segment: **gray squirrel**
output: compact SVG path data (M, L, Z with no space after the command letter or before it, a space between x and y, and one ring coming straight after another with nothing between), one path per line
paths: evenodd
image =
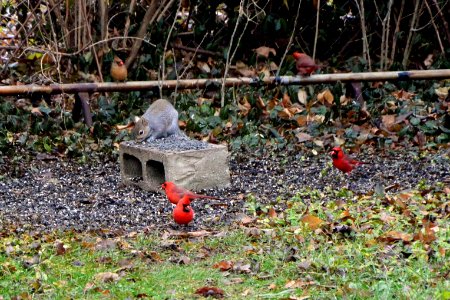
M172 135L182 135L178 125L178 113L177 111L170 102L164 99L159 99L152 103L143 115L135 122L135 126L132 132L132 134L137 142L141 142L148 139L150 141Z

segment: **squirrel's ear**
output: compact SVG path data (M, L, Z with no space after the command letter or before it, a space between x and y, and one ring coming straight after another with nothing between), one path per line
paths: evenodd
M140 117L136 116L134 116L133 121L135 124L140 120Z

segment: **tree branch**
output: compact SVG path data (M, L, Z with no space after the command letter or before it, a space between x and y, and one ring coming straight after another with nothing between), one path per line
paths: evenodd
M296 31L298 20L300 12L300 8L301 6L302 0L300 0L297 9L297 13L294 22L294 27L290 36L290 38L287 46L279 64L279 66L276 75L278 77L281 70L281 67L292 45L292 41L295 33Z
M420 17L420 13L421 9L419 7L419 3L422 1L416 0L415 1L415 6L414 11L410 25L410 28L406 43L402 62L402 66L406 69L410 54L412 47L412 41L415 34L415 29L417 24L418 24Z
M125 48L127 47L126 41L127 42L128 33L130 26L130 17L133 13L135 11L136 1L137 0L131 0L128 12L123 33L124 38L125 38L122 43L122 47Z
M313 48L313 52L312 57L314 61L315 59L316 49L318 37L319 28L320 10L320 2L322 1L317 1L317 5L316 9L317 13L316 18L316 27L314 43Z
M436 23L435 23L433 14L427 0L424 0L426 6L431 18L431 22L435 30L438 41L441 49L441 52L444 56L445 54L445 50L442 43L438 28L437 27Z
M402 0L400 9L396 24L396 27L394 33L392 37L392 43L390 60L389 64L387 67L388 70L392 65L394 61L396 51L396 47L398 38L398 34L400 30L400 23L402 19L404 10L405 0Z
M158 0L152 0L145 14L140 27L136 36L140 39L136 39L132 46L130 53L127 59L126 60L125 64L127 68L133 63L136 58L140 48L142 44L142 40L145 36L147 32L147 27L149 26L150 22L155 14L156 10L158 6Z

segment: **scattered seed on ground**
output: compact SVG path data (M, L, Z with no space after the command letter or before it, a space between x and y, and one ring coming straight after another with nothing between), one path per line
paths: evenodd
M163 194L145 191L133 186L124 186L120 181L120 169L117 161L107 161L95 164L81 164L68 160L43 160L35 159L23 177L17 178L6 175L0 183L0 226L8 226L12 224L19 230L52 230L56 229L93 230L103 229L133 231L151 227L176 227L171 217L172 206ZM231 186L225 189L200 191L205 194L219 196L225 200L194 200L192 205L196 213L196 217L189 230L211 229L228 224L245 210L246 195L252 193L260 205L275 205L275 209L284 209L277 197L287 200L305 188L316 189L325 193L346 188L357 194L366 194L372 192L377 187L395 187L388 192L395 192L416 187L421 182L432 185L442 182L450 182L450 161L448 153L429 154L422 159L412 152L395 152L384 154L372 152L358 155L358 159L370 163L359 167L348 176L333 168L329 157L325 153L316 156L299 154L289 156L283 153L267 155L261 155L246 153L232 153L230 162ZM306 198L301 201L310 201ZM331 193L329 199L333 200Z

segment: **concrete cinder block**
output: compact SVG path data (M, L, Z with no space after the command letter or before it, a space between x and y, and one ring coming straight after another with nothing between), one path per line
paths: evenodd
M161 184L166 181L171 181L176 184L191 190L195 190L226 187L230 185L229 160L229 154L226 146L221 145L209 144L207 148L198 150L163 150L132 141L128 141L120 143L120 158L121 180L126 185L135 185L150 191L161 191Z

